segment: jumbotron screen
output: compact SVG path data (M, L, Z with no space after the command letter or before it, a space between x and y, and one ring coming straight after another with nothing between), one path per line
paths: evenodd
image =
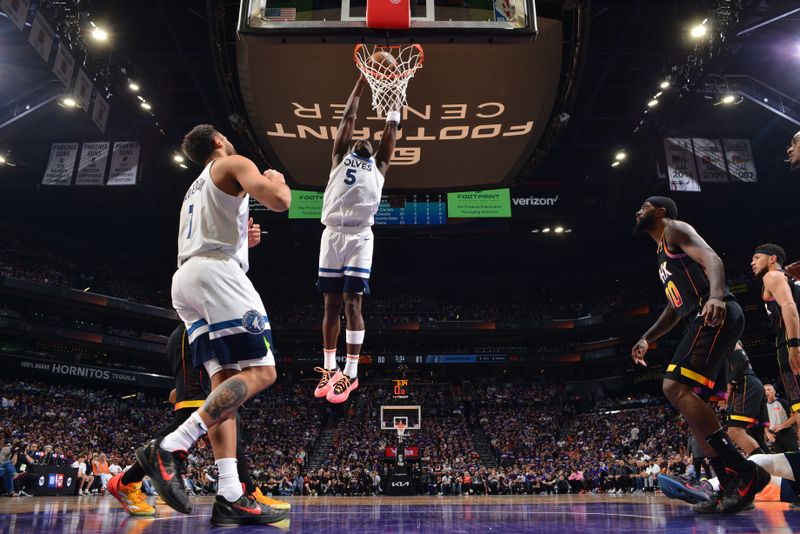
M448 217L453 218L511 218L511 194L508 188L477 191L453 192L447 194Z
M437 193L421 193L417 194L383 196L378 211L375 216L375 225L441 225L446 223L446 212L444 195ZM314 191L292 190L292 203L288 215L289 219L320 219L322 209L323 193Z

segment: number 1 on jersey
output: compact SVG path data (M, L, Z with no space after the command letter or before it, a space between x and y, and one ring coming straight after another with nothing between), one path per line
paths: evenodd
M193 204L190 204L188 209L189 213L189 226L188 233L186 239L190 239L192 231L193 211Z
M344 179L344 183L348 185L352 185L355 183L356 179L356 169L352 168L348 168L346 171L346 176L348 176Z

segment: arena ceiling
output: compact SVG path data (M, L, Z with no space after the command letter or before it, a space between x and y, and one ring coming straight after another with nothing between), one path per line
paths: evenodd
M658 107L644 114L661 80L694 59L686 34L688 25L702 19L726 1L595 0L590 3L537 1L540 15L563 20L566 50L586 49L574 79L563 77L569 53L561 64L560 94L568 95L558 113L567 113L557 129L509 178L511 184L552 191L570 199L568 218L582 236L609 241L629 232L631 211L645 194L667 190L666 180L659 180L655 161L663 157L662 137L670 135L749 137L763 179L758 185L712 189L714 194L678 195L691 212L700 214L710 206L722 207L736 202L744 220L757 220L765 203L797 193L782 161L786 140L798 127L749 101L730 107L715 106L707 91L664 94ZM56 107L7 135L0 131L1 149L11 149L18 166L0 169L4 219L28 222L32 213L39 215L34 223L89 234L89 228L99 231L98 218L111 222L132 240L162 232L164 223L175 224L180 197L196 169L181 170L171 159L184 132L199 122L212 122L231 134L240 150L265 166L270 158L249 130L231 116L243 116L237 65L223 60L235 57L239 2L234 0L123 1L91 0L79 3L79 9L111 29L113 46L93 52L93 61L108 65L114 76L136 79L153 108L153 115L141 113L135 95L125 91L118 78L111 90L112 120L107 136L114 140L137 138L146 151L145 171L135 191L53 191L38 187L51 142L99 140L89 119ZM796 14L730 40L701 70L701 74L742 74L754 77L789 95L800 94L797 28L800 17ZM16 30L5 17L0 18L0 109L44 82L51 70L37 66L33 52L13 34ZM791 0L744 0L742 23L754 23L793 8ZM587 7L585 42L572 42L576 5ZM512 222L501 229L519 236L530 232L530 222ZM611 168L615 152L624 148L629 156L624 166ZM276 224L275 233L286 235L292 230ZM164 237L165 246L174 247L171 232Z

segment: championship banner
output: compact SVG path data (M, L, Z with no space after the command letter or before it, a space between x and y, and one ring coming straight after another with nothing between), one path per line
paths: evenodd
M697 192L701 191L700 183L697 174L692 146L692 140L688 138L665 138L664 141L665 152L668 170L668 178L671 191L690 191Z
M722 140L731 181L736 182L757 182L757 173L751 149L750 141L746 139L736 139L724 138Z
M725 158L721 141L716 139L693 138L694 151L699 177L701 182L728 182L728 175Z
M20 31L23 31L29 9L30 0L0 0L0 9L9 16L8 17Z
M79 68L74 93L82 109L88 113L91 104L91 100L93 85L91 80L83 69L84 68Z
M75 185L103 185L110 146L110 142L91 142L89 143L83 143L80 157Z
M42 182L43 185L70 185L72 180L73 172L77 155L79 143L54 143L52 146L49 161Z
M59 42L55 61L53 66L53 70L57 77L65 86L69 90L71 87L75 64L75 60L65 45L61 42Z
M109 110L109 105L105 99L101 96L99 90L95 96L94 108L92 112L92 120L102 133L105 133Z
M52 50L54 31L41 12L37 11L33 21L31 31L29 35L29 42L42 58L45 62L49 62L49 58Z
M135 185L138 171L138 164L140 149L139 142L114 142L108 180L106 185Z

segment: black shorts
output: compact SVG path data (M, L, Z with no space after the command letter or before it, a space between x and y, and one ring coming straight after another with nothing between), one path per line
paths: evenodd
M788 361L789 355L788 347L785 343L780 345L776 349L780 376L784 388L785 398L789 403L793 412L800 412L800 375L795 375L792 371Z
M766 398L762 382L754 374L746 374L739 380L728 399L726 422L729 427L749 428L756 426L768 427L770 423L766 403Z
M721 325L714 327L704 325L703 318L698 315L693 318L686 327L681 341L668 367L664 377L700 389L699 396L708 398L716 391L725 389L725 385L717 385L716 381L725 360L732 352L744 329L744 317L742 309L735 300L730 300L726 303L726 318Z

